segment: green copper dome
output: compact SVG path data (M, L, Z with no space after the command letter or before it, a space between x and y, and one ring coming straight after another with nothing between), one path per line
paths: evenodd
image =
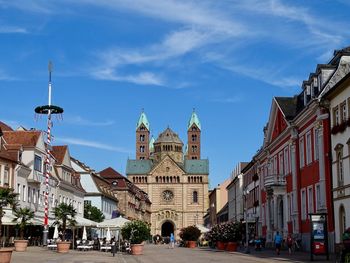
M195 111L193 110L191 117L188 123L188 129L190 129L190 128L194 123L201 131L201 125L198 117Z
M148 129L146 130L150 131L149 123L145 113L143 112L142 112L138 121L136 129L137 129L142 125L140 124L144 124L144 126Z

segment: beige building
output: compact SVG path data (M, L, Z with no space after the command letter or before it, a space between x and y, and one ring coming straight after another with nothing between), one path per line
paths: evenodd
M188 139L187 149L184 154L183 143L175 132L168 127L158 136L157 140L150 139L150 129L148 119L143 111L136 126L136 160L128 160L127 164L126 173L128 179L148 194L149 199L152 203L151 208L151 230L152 234L159 234L163 236L169 236L173 231L177 236L182 228L190 225L199 224L203 224L203 218L208 208L208 186L209 164L208 160L200 158L200 146L201 126L197 114L193 112L189 121L187 129Z

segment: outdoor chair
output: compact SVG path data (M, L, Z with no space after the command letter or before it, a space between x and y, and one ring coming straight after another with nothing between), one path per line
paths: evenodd
M111 244L110 243L106 243L104 244L101 242L102 243L100 247L100 251L105 251L108 252L106 251L111 250Z

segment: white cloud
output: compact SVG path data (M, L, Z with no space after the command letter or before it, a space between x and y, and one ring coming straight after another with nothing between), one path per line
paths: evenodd
M28 33L27 29L22 27L14 26L12 26L0 25L0 34L3 33L21 33L23 34Z
M117 147L110 145L94 141L90 141L82 139L77 138L65 137L56 137L55 140L61 142L74 145L89 147L98 149L111 151L123 153L132 153L132 151L121 147Z
M65 117L65 122L69 123L69 124L85 126L109 126L114 124L114 121L110 120L104 121L95 121L84 119L83 117L79 116L69 116L69 115Z
M219 98L211 100L214 102L223 103L237 103L242 101L242 97L238 96L233 96L235 97Z

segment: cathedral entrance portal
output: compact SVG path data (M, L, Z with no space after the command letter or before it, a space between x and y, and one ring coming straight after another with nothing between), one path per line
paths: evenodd
M170 234L173 233L174 233L174 226L172 222L168 221L167 221L163 223L161 229L161 236L164 237L170 237Z

